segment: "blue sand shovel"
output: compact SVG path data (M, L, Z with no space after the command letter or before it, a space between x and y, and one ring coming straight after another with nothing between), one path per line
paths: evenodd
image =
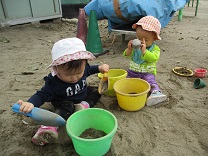
M19 114L22 114L31 118L38 124L48 126L59 126L64 125L66 124L66 120L64 119L60 116L59 115L54 113L40 108L35 107L30 111L32 112L27 113L21 112L19 111L20 107L21 106L17 103L15 103L12 107L12 111Z

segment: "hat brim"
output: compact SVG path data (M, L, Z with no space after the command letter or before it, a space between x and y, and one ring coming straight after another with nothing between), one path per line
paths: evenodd
M96 58L91 52L87 51L79 51L77 52L72 54L68 54L60 57L57 59L53 61L52 62L46 69L50 68L51 67L60 65L71 61L83 59L89 60L91 61L96 59Z
M155 32L154 33L156 34L157 40L161 40L161 38L157 33L155 30L151 30L145 27L141 24L137 23L136 23L132 25L132 29L136 29L139 24L144 30Z

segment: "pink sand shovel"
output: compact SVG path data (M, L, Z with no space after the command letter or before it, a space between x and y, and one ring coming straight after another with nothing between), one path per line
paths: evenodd
M62 118L62 117L57 114L54 113L40 108L34 107L31 112L27 113L21 112L19 111L20 107L21 106L17 103L15 103L12 108L12 111L19 114L22 114L31 118L38 124L48 126L61 126L66 124L66 120Z

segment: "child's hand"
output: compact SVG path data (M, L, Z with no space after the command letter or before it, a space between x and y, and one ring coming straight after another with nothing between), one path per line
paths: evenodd
M143 40L141 42L140 50L141 50L143 55L145 55L146 51L146 43L144 37Z
M131 55L132 51L132 41L134 40L130 40L128 43L126 51L126 56L127 56Z
M132 51L132 41L134 40L130 40L128 43L127 48L128 46L128 49Z
M20 111L25 113L29 113L34 107L34 105L33 104L28 102L24 102L21 100L20 99L17 103L21 105L20 108L19 112Z
M104 73L108 72L109 68L109 65L107 64L103 64L98 67L100 72L103 73Z

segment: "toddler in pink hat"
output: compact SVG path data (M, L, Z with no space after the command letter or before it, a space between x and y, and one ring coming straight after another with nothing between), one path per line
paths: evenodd
M166 100L166 95L162 93L156 81L155 77L157 72L156 65L160 57L160 48L156 45L155 41L157 40L161 40L160 33L161 25L158 19L152 16L146 16L142 18L138 21L138 22L132 25L132 28L136 30L136 34L137 38L141 41L141 46L137 49L133 49L132 46L132 41L134 40L130 40L126 49L124 52L124 56L130 56L131 58L130 65L128 71L128 77L140 78L145 80L150 84L151 88L150 92L150 96L147 98L146 105L149 106L155 105L162 102Z
M31 111L33 107L38 107L42 106L46 102L50 102L55 108L55 113L59 114L66 120L76 111L94 106L100 98L101 96L98 92L97 87L88 86L87 81L87 77L93 74L101 72L101 73L108 72L110 66L106 64L98 65L90 65L87 60L94 60L95 58L91 52L87 51L83 42L83 41L77 38L67 38L59 41L55 43L52 49L52 63L47 67L51 69L50 74L44 78L45 82L44 86L39 90L32 96L31 96L27 102L20 100L17 102L21 105L20 107L20 111L27 113ZM41 126L31 140L34 144L42 146L56 141L58 137L58 127L47 126L41 125Z

